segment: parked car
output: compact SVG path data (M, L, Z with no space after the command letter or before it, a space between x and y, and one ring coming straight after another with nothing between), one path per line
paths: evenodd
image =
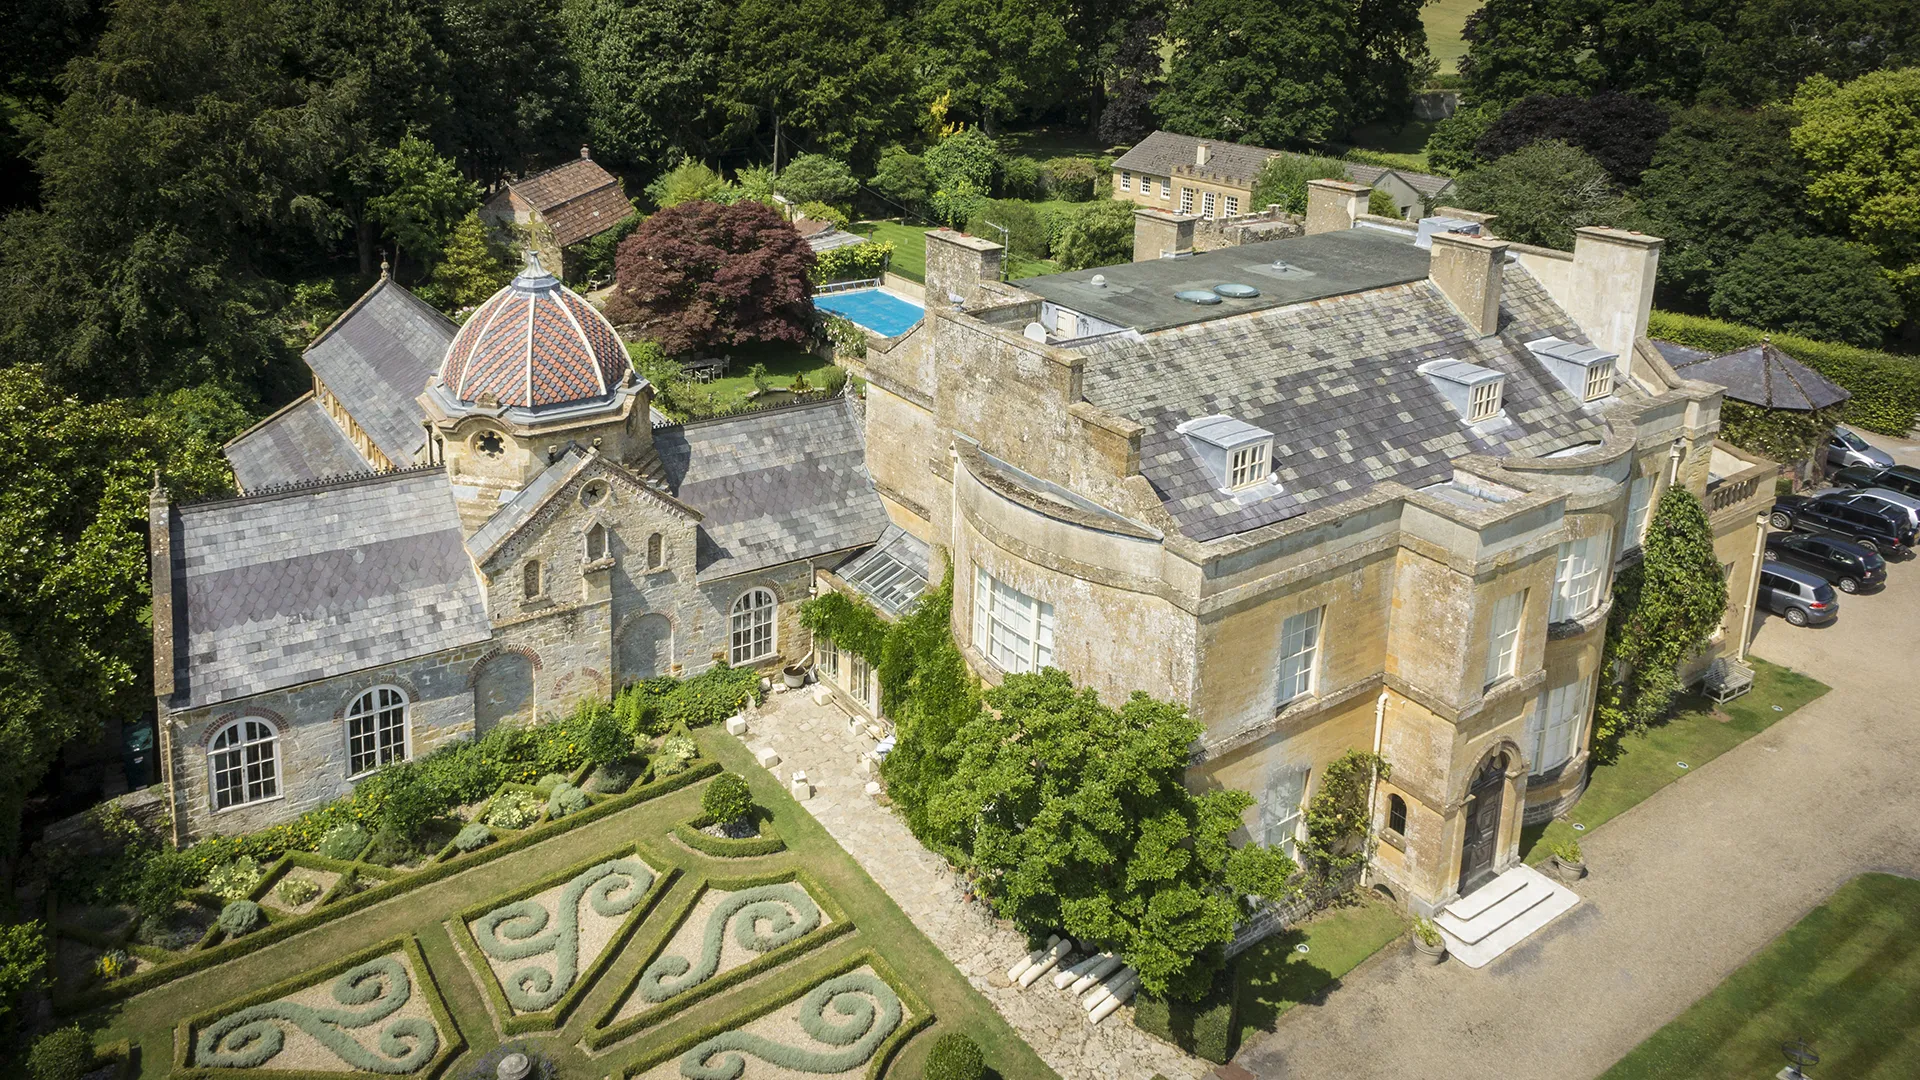
M1915 541L1915 529L1891 513L1852 504L1847 497L1836 492L1828 492L1813 497L1793 495L1780 496L1776 501L1770 519L1773 528L1826 535L1849 541L1889 558L1901 556Z
M1846 497L1851 504L1889 513L1906 521L1909 527L1920 529L1920 498L1881 488L1847 488L1833 492Z
M1913 496L1920 496L1920 469L1902 465L1888 467L1870 466L1856 466L1836 471L1830 478L1833 484L1840 487L1857 488L1882 488Z
M1830 622L1837 616L1839 604L1833 586L1809 571L1776 563L1768 563L1762 566L1757 591L1757 603L1765 610L1783 616L1791 625L1800 626Z
M1766 540L1765 558L1770 563L1786 563L1812 572L1839 587L1842 592L1853 594L1883 585L1887 576L1886 563L1880 555L1847 541L1804 533L1771 533Z
M1827 448L1826 462L1828 470L1835 470L1852 466L1867 466L1883 468L1893 465L1893 459L1885 452L1869 444L1859 436L1844 427L1837 426L1831 434Z

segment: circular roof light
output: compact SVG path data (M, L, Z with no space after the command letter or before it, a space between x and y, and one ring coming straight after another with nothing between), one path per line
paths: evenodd
M1095 287L1105 288L1107 282L1104 274L1094 274L1089 282Z
M1212 291L1221 296L1236 299L1250 299L1260 296L1259 290L1248 285L1236 283L1227 283L1214 286Z
M1216 305L1222 302L1222 297L1212 290L1182 290L1175 293L1176 298L1183 301L1199 305Z

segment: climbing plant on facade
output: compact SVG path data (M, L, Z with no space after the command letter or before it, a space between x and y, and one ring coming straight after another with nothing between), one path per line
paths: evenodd
M1368 797L1374 776L1387 778L1391 768L1384 758L1370 751L1351 749L1329 765L1324 772L1318 789L1305 811L1306 838L1299 848L1303 868L1320 884L1333 884L1371 857Z
M1643 729L1663 716L1681 688L1677 665L1705 647L1726 613L1727 585L1714 549L1711 525L1699 499L1678 484L1663 493L1648 523L1640 563L1621 569L1616 579L1601 669L1617 676L1602 680L1595 712L1595 755L1605 761L1617 747L1621 735Z

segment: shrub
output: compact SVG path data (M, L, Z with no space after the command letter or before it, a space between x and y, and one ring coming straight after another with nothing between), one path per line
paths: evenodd
M992 138L975 127L948 134L928 150L923 158L929 188L936 190L952 190L965 186L983 195L990 189L998 157L998 146Z
M878 160L875 173L868 185L872 191L898 208L913 210L926 201L930 191L928 173L923 159L897 144L883 149Z
M923 1070L923 1080L981 1080L985 1072L985 1066L980 1050L971 1038L961 1033L948 1033L941 1036L934 1044L928 1055Z
M718 824L732 824L750 816L754 809L750 788L744 778L729 772L715 777L707 786L703 793L701 805L703 814Z
M588 780L587 789L601 794L619 794L625 792L639 776L641 767L629 762L619 762L601 766L596 770Z
M1413 920L1413 932L1420 941L1430 949L1439 946L1443 940L1439 930L1430 919L1420 916L1415 916Z
M1043 165L1036 159L1028 156L1016 155L1003 158L1000 164L1001 195L1010 199L1035 199L1044 197Z
M1350 175L1347 164L1336 159L1299 154L1280 154L1268 160L1258 174L1250 198L1251 208L1264 210L1269 204L1280 204L1287 213L1300 214L1306 211L1308 181L1319 179L1350 180Z
M444 812L446 805L443 792L416 762L403 761L386 766L362 782L356 796L373 806L376 832L389 832L412 842L422 835L428 824Z
M674 775L686 770L697 753L697 746L692 739L682 735L668 737L663 740L660 750L653 760L653 772L656 777L662 777Z
M502 792L492 803L485 818L485 823L495 827L513 829L525 829L538 820L541 810L541 800L531 792L516 790Z
M1577 839L1552 844L1549 850L1552 855L1564 863L1578 864L1582 862L1582 850Z
M1396 203L1388 192L1378 189L1374 189L1369 192L1367 213L1378 216L1393 218L1401 218L1402 216Z
M793 159L773 182L774 189L796 203L820 203L839 204L849 202L858 191L858 181L844 162L821 154L803 154Z
M821 201L808 201L798 207L799 213L807 219L826 222L839 229L845 229L852 223L849 214L837 207Z
M1042 180L1047 194L1054 199L1076 202L1091 201L1094 197L1097 184L1103 178L1104 172L1096 161L1082 157L1056 157L1045 162L1042 167Z
M135 905L143 916L163 916L173 910L176 904L184 898L185 890L195 882L195 867L185 852L168 850L155 854L143 865L134 898Z
M218 916L217 923L221 930L230 938L241 937L258 929L265 924L265 916L259 905L249 900L235 900L225 906Z
M1134 208L1132 203L1110 200L1095 204L1074 218L1063 231L1054 255L1064 269L1075 270L1126 262L1131 258L1134 223Z
M0 1030L4 1030L13 1004L26 989L36 984L48 964L47 941L43 924L36 921L0 926Z
M894 249L892 242L869 242L830 249L817 254L811 278L816 285L839 281L876 279L886 270Z
M1136 998L1135 1026L1200 1057L1223 1064L1231 1059L1238 1030L1235 996L1229 969L1215 980L1204 997L1197 1001L1181 1001L1143 992Z
M1461 207L1500 215L1497 227L1500 237L1514 242L1565 250L1572 249L1576 229L1585 226L1637 227L1642 222L1638 208L1616 188L1603 167L1584 151L1557 140L1544 140L1522 148L1464 174L1458 181L1457 194Z
M95 1053L91 1042L78 1025L70 1025L42 1036L35 1041L27 1061L27 1071L34 1080L78 1080L94 1067Z
M243 855L217 868L206 880L206 889L225 900L236 901L243 899L257 886L262 876L262 871L254 858Z
M328 830L317 846L317 853L325 857L340 860L351 860L357 858L371 838L367 830L357 824L345 823Z
M109 981L119 978L133 969L135 963L125 950L113 949L101 955L94 964L94 972Z
M170 951L180 951L191 947L203 936L203 932L190 921L181 911L171 911L145 917L137 927L135 937L140 943Z
M391 830L382 829L374 834L372 843L364 857L364 861L383 866L393 866L407 861L418 854L418 846L413 839Z
M277 885L275 891L282 901L293 907L299 907L318 897L322 891L318 883L304 876L288 876Z
M568 776L558 773L549 773L537 779L533 785L535 793L544 798L550 796L556 789L569 783Z
M557 819L585 810L590 804L585 792L570 784L561 784L553 789L547 803L547 812L550 819Z
M456 834L452 842L456 851L463 853L475 851L493 841L493 833L485 823L475 821L467 824Z
M994 200L982 204L966 224L968 234L996 241L1004 240L1012 254L1035 259L1047 258L1049 248L1049 238L1047 224L1030 204L1013 200ZM1004 234L995 226L1003 227L1008 231Z
M1899 296L1868 250L1831 237L1801 237L1773 232L1756 240L1715 278L1709 307L1715 317L1862 347L1877 347L1904 314Z

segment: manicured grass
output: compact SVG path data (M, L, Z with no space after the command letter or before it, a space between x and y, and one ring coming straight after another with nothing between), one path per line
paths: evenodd
M1459 60L1467 53L1467 46L1461 36L1467 18L1483 5L1484 0L1429 0L1421 10L1421 18L1425 26L1429 51L1438 64L1438 71L1444 74L1457 73Z
M1356 895L1349 903L1320 912L1306 922L1265 939L1242 954L1235 962L1235 987L1242 1045L1258 1031L1272 1030L1278 1019L1293 1007L1316 997L1349 971L1401 935L1409 924L1404 915L1386 904ZM1298 953L1296 945L1307 944L1308 952Z
M892 272L913 281L924 283L926 232L933 226L904 224L886 221L856 223L850 230L878 241L890 241L895 245L890 266ZM1014 280L1060 272L1060 267L1051 260L1036 260L1013 256L1008 261L1008 277ZM1058 206L1081 205L1057 201L1031 203L1038 209Z
M729 376L694 385L696 393L706 395L712 408L723 408L743 403L756 386L747 372L755 362L766 364L769 387L788 388L797 374L804 373L811 384L818 386L832 363L794 344L775 343L738 346L728 350L732 356Z
M1762 731L1828 691L1827 686L1807 676L1754 657L1747 658L1756 672L1753 689L1725 706L1725 722L1715 718L1716 707L1710 700L1690 695L1680 698L1678 713L1667 722L1624 739L1616 760L1595 767L1585 794L1562 819L1522 830L1521 850L1527 862L1537 864L1547 859L1552 845L1588 835L1592 830L1641 802L1669 784ZM1586 826L1584 831L1572 829L1574 822Z
M910 973L912 988L929 1004L937 1022L912 1037L900 1061L916 1061L925 1051L918 1046L947 1031L964 1031L981 1045L989 1062L1006 1080L1044 1080L1054 1075L868 876L783 789L778 778L755 766L741 742L710 728L696 734L704 752L743 776L787 843L788 851L754 858L718 858L691 851L670 838L674 825L700 813L700 783L617 812L477 867L430 883L230 961L182 977L82 1018L99 1045L129 1037L141 1046L141 1076L158 1080L172 1067L174 1027L182 1017L200 1014L301 973L319 968L371 942L415 934L468 1048L449 1075L503 1041L485 998L443 923L463 909L500 897L566 867L640 846L644 858L657 872L680 871L657 911L670 911L704 879L804 868L844 910L854 929L804 959L719 993L591 1058L579 1045L588 1028L635 974L663 929L648 919L582 995L560 1031L535 1039L558 1058L561 1076L600 1077L708 1025L727 1025L742 1012L862 949L875 950L894 971ZM894 1065L886 1076L910 1077L916 1074Z
M1920 1053L1920 881L1871 872L1853 879L1694 1005L1616 1063L1602 1080L1772 1076L1783 1063L1781 1043L1804 1037L1821 1058L1811 1075L1866 1080L1912 1076Z

